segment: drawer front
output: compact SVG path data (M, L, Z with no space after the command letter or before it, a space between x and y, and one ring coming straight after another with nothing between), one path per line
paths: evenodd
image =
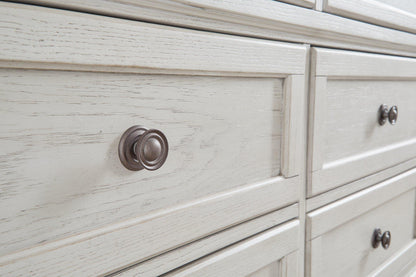
M1 264L4 272L24 275L30 264L38 264L29 270L40 275L67 275L70 270L87 275L101 274L136 262L246 220L294 203L298 198L299 155L296 146L301 134L299 129L303 102L306 47L177 29L96 16L2 3L2 34L7 42L1 44L1 122L2 136L0 140L2 177L1 210ZM118 149L121 134L134 124L161 130L167 136L169 151L165 164L156 171L129 171L119 162ZM114 252L130 253L114 260ZM34 258L51 262L47 263L30 261ZM59 268L50 263L60 264Z
M407 31L412 33L416 33L416 2L412 0L336 0L323 0L323 9L324 11L347 17L396 29Z
M415 241L415 200L416 192L415 188L416 176L416 169L410 171L351 196L308 214L307 220L310 254L310 276L366 276L380 267L390 259L394 259L395 254L401 252L407 248L412 248ZM372 245L374 232L379 227L382 235L389 231L391 235L390 245L386 250L381 242L376 248ZM403 255L400 263L405 264L414 258L409 255Z
M281 277L297 276L298 260L298 255L297 246L299 227L299 222L296 220L271 229L234 245L223 250L163 276L173 276L177 277L184 276L222 276L226 277L230 276L265 277ZM133 276L127 271L125 276Z
M297 5L309 8L313 8L315 5L316 0L279 0L280 2L284 2L290 4Z
M312 94L310 131L312 135L310 141L310 157L309 166L310 180L308 186L309 195L317 194L377 172L410 159L416 155L416 101L416 59L403 58L318 48L313 50ZM390 124L388 119L384 125L379 124L379 109L382 104L386 104L389 112L393 106L398 106L398 117L395 125Z

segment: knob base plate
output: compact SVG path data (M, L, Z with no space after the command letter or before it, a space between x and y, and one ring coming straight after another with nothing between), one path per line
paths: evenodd
M124 132L120 139L118 151L120 160L123 165L128 169L134 171L138 171L144 168L142 164L136 159L136 155L133 151L135 143L137 142L137 138L144 134L148 129L143 126L137 125L131 127Z

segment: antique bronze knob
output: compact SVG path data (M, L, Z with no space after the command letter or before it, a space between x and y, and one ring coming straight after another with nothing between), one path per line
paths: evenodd
M384 231L381 241L382 245L384 249L388 249L390 245L391 241L391 235L390 231L386 231L385 233Z
M387 105L386 104L382 104L379 108L378 115L378 121L380 125L384 125L386 123L389 116L389 110Z
M161 131L154 129L148 129L139 125L131 127L124 132L119 143L119 157L121 162L127 169L135 171L143 169L152 170L156 170L164 164L167 158L168 152L168 142L166 137Z
M392 106L390 110L388 115L389 121L392 125L395 125L397 121L398 115L398 107L396 106Z
M384 249L388 249L390 245L391 241L391 235L390 231L385 231L387 232L382 233L381 229L378 228L374 230L372 238L372 244L373 248L377 248L380 244L380 241Z
M381 229L378 228L374 230L372 240L372 244L373 248L377 248L379 246L382 239L382 234Z

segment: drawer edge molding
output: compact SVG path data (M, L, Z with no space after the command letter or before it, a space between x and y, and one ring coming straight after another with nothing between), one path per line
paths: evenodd
M70 70L74 70L75 65L103 68L110 67L113 71L120 67L123 72L128 68L139 68L155 70L182 70L208 72L238 72L287 76L293 74L303 75L305 71L306 55L306 46L280 42L273 42L260 39L244 38L228 35L210 33L100 16L12 3L0 3L0 13L3 42L0 46L0 60L6 63L38 63L41 67L46 63L49 68L56 66L65 70L67 64Z
M253 6L253 1L249 0L242 1L178 0L168 0L163 2L148 0L137 1L131 0L118 1L110 0L92 0L88 1L70 0L66 1L54 0L21 0L21 2L77 11L81 11L133 20L138 20L185 27L189 28L248 36L304 43L355 50L397 54L411 56L415 54L416 41L413 34L408 33L353 20L335 15L296 6L278 1L258 0ZM315 2L315 9L322 10L322 0L315 1L305 0L287 0L287 2Z
M353 219L370 210L406 192L416 187L416 169L411 169L411 170L354 194L346 197L338 201L318 209L307 214L306 222L307 230L307 239L310 240L315 238L339 226L348 221Z
M349 195L383 181L389 178L400 174L412 168L416 167L416 159L412 159L389 168L368 176L362 178L353 182L336 188L326 192L313 197L306 200L306 211L309 212L317 209L335 201Z
M121 269L216 232L294 203L298 200L300 177L286 179L278 177L268 180L192 202L169 210L130 220L95 230L0 257L0 275L16 275L23 274L30 269L31 274L45 276L78 274L87 275L105 274L116 269ZM178 233L174 240L165 233ZM147 253L142 249L153 249L154 253ZM88 263L88 268L81 266Z
M313 77L318 76L322 76L334 79L353 78L369 79L386 78L407 78L416 79L416 59L396 56L360 52L345 50L339 50L313 47L311 51L313 59L314 68Z
M411 140L396 144L373 151L369 151L356 156L350 157L331 163L325 164L322 169L312 173L311 181L313 185L310 189L310 191L313 195L321 193L329 190L335 186L337 187L344 184L358 180L362 177L370 176L385 169L399 164L404 161L407 161L413 158L416 151L416 139ZM400 160L396 159L400 156ZM349 174L345 174L345 172L349 172Z
M251 220L212 235L181 247L173 251L169 251L137 265L132 266L126 269L116 273L116 276L158 276L181 266L187 264L212 253L218 250L243 240L259 233L267 229L275 227L294 218L298 217L299 213L299 204L296 203L290 206Z
M405 270L409 262L411 263L416 257L416 239L406 246L400 251L396 253L388 260L377 268L377 269L368 275L372 277L375 276L381 277L386 276L393 276L402 270Z
M375 24L392 28L399 29L413 33L416 33L416 15L413 14L392 6L378 2L369 0L324 0L324 11L346 17Z
M231 276L239 276L247 274L250 270L254 271L298 249L299 220L294 220L271 229L223 250L211 256L204 258L197 262L166 275L166 277L171 276L181 277L182 276L222 276L226 277ZM245 266L241 267L233 267L229 265L237 264L237 261L245 261ZM279 247L276 247L277 242L279 242ZM257 256L251 259L253 254Z

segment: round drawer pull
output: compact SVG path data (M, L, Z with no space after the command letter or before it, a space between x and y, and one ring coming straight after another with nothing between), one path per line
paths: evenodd
M374 230L372 240L372 244L373 248L378 248L378 246L380 245L380 241L384 249L388 249L390 245L391 241L391 235L390 231L387 231L383 233L382 232L380 228L378 228Z
M388 114L389 122L393 125L395 125L397 121L398 115L398 107L396 106L392 106Z
M378 121L380 125L384 125L389 117L389 110L387 105L386 104L382 104L379 109L378 116Z
M156 170L164 164L167 158L168 152L168 142L165 136L161 131L154 129L148 129L139 125L131 127L124 132L120 139L118 152L121 163L129 170L137 171L143 169L152 170Z
M388 249L390 245L391 241L391 235L390 231L385 231L382 237L381 243L382 241L382 245L384 249Z

